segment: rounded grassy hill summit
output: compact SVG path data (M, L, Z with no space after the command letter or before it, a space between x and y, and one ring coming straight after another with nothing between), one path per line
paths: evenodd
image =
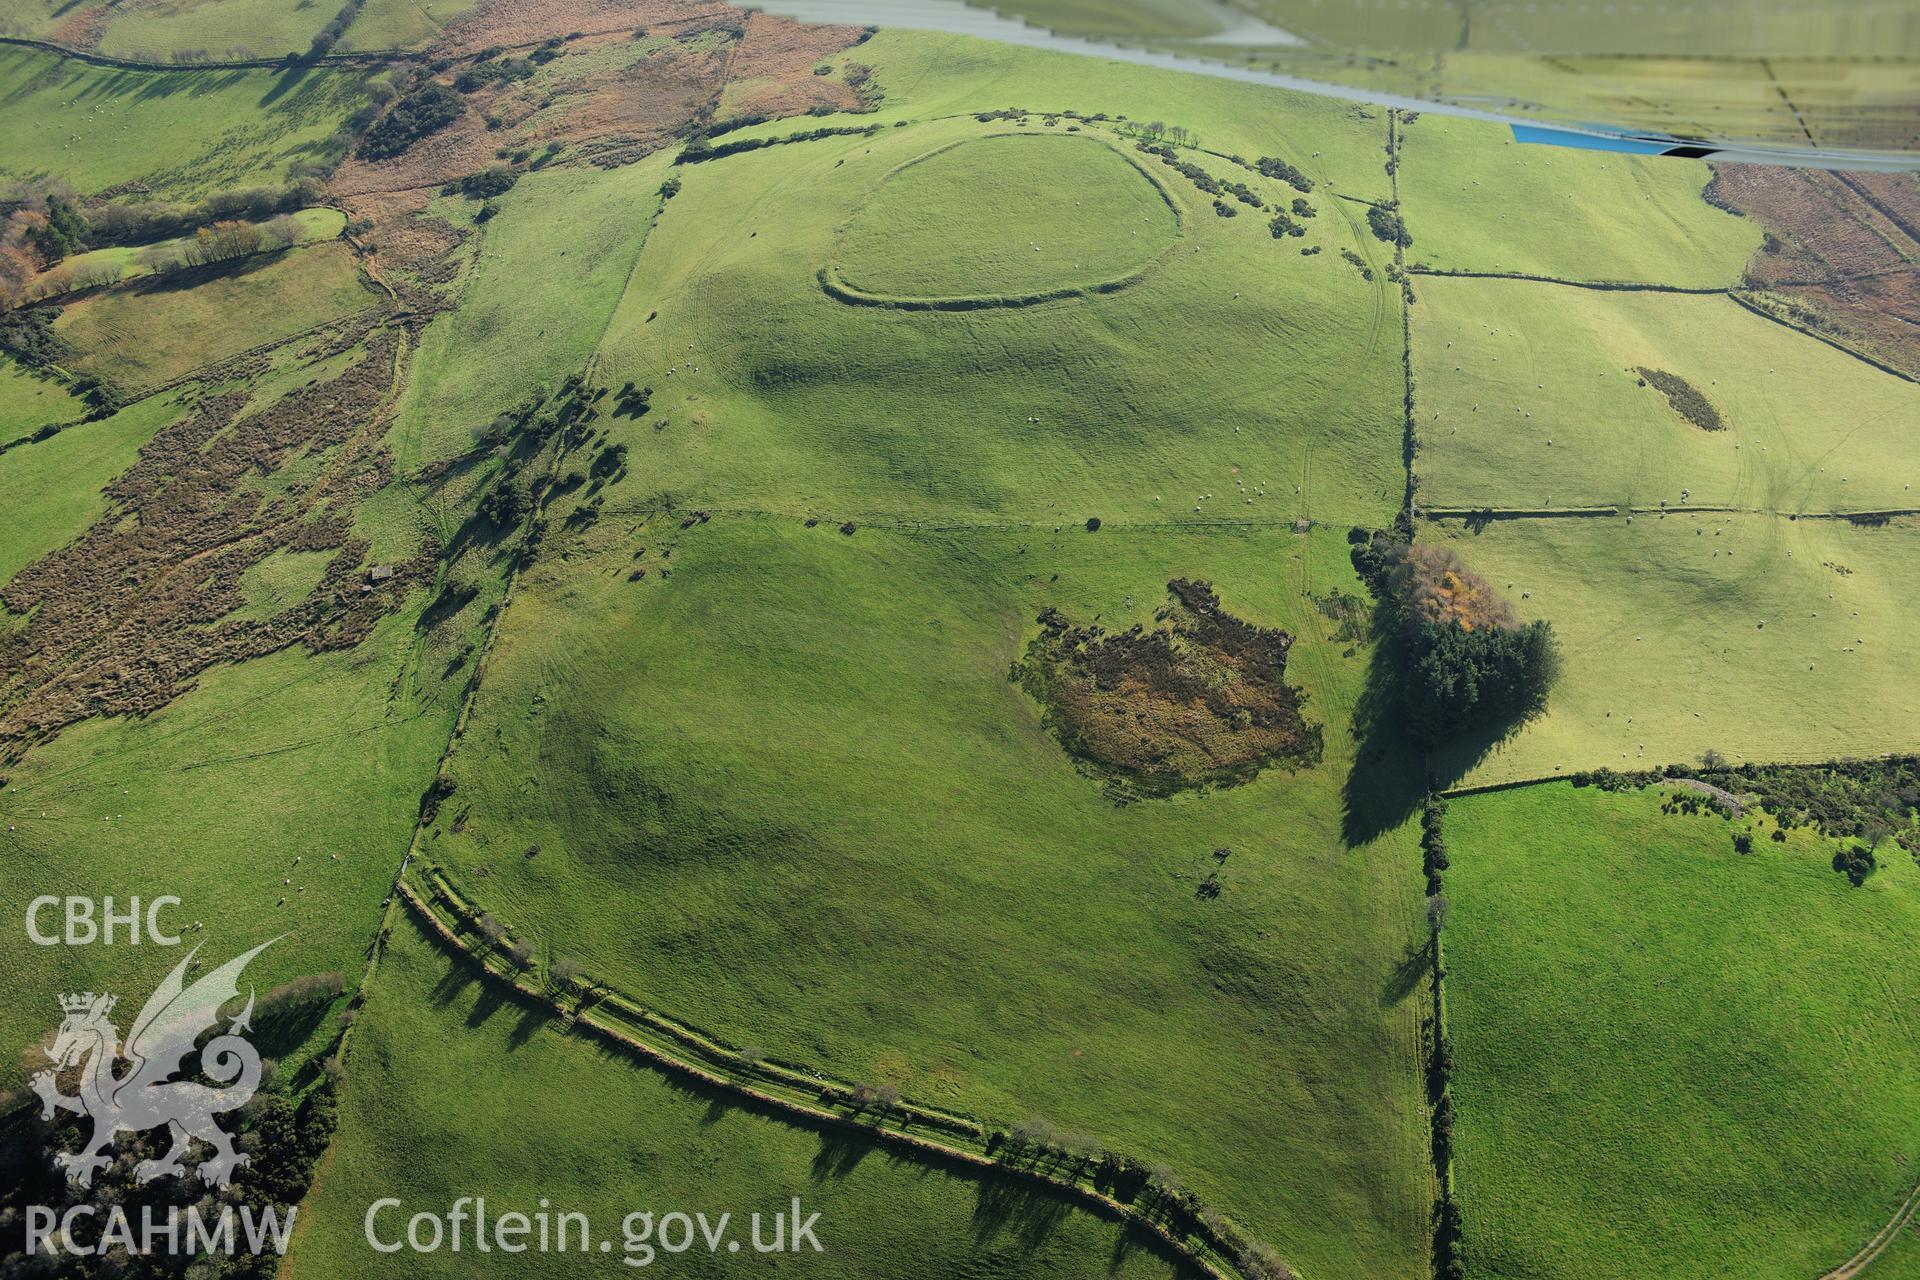
M909 161L886 176L854 215L828 271L834 285L874 300L1016 302L1115 285L1154 261L1179 235L1180 223L1175 207L1148 173L1112 146L1083 134L997 135L960 142Z

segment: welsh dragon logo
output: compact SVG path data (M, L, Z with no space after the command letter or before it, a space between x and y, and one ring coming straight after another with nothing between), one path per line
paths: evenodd
M104 1152L121 1132L136 1133L166 1125L173 1145L161 1158L142 1161L134 1170L137 1183L185 1173L182 1160L197 1137L216 1152L198 1165L197 1174L208 1185L224 1187L250 1157L236 1152L231 1139L215 1122L216 1115L242 1107L255 1093L262 1073L260 1055L241 1033L248 1031L255 1001L250 988L245 1009L197 1052L198 1074L214 1083L176 1079L203 1033L218 1026L221 1006L237 998L240 973L271 939L186 986L185 976L198 947L179 963L146 1001L123 1042L110 1016L117 997L89 992L58 997L65 1016L48 1054L55 1066L34 1076L32 1087L42 1101L42 1117L50 1120L58 1109L92 1118L95 1130L81 1151L54 1156L72 1183L89 1187L95 1171L110 1163ZM77 1096L60 1094L55 1073L80 1068ZM127 1063L124 1073L114 1071L120 1061Z

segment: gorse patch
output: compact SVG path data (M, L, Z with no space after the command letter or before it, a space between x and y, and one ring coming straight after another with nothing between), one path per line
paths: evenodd
M1651 385L1664 395L1672 408L1693 425L1708 431L1718 431L1726 429L1726 424L1715 407L1699 389L1677 375L1659 370L1639 366L1635 371L1644 385Z
M1263 629L1226 613L1208 583L1176 579L1168 583L1169 604L1158 612L1154 629L1139 625L1114 635L1095 624L1077 625L1052 608L1039 615L1042 630L1011 674L1045 706L1047 723L1069 754L1125 791L1162 796L1187 788L1243 782L1275 762L1297 768L1319 762L1323 746L1323 730L1300 715L1305 695L1284 680L1292 636L1278 629Z
M1398 210L1375 205L1368 208L1368 221L1373 234L1383 242L1397 245L1403 248L1412 246L1412 239Z
M1256 168L1262 175L1285 182L1304 194L1313 191L1314 181L1290 163L1276 157L1262 157L1257 161Z
M1863 841L1872 849L1888 838L1920 860L1920 761L1910 758L1865 760L1806 766L1762 764L1704 768L1697 776L1725 789L1756 797L1761 808L1784 829L1808 827L1829 838Z
M1433 544L1403 545L1389 574L1389 585L1411 630L1427 624L1456 625L1466 632L1511 629L1516 623L1511 606L1489 584L1468 569L1450 548Z
M391 158L405 152L415 141L445 128L458 118L464 109L460 95L445 85L430 83L400 101L367 131L356 153L363 159L376 161Z

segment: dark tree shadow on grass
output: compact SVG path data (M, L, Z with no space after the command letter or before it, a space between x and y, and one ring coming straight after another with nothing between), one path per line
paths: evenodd
M441 976L432 991L430 998L436 1007L445 1008L452 1005L472 986L478 981L478 976L473 970L469 961L463 956L456 955L453 962Z
M260 100L258 105L263 108L272 107L283 98L299 89L306 81L310 73L316 71L316 64L304 61L279 74L274 84Z
M811 1175L816 1182L842 1179L852 1172L875 1148L872 1141L848 1130L835 1128L822 1130L819 1135L820 1147L812 1162Z
M1504 725L1488 726L1465 733L1433 749L1428 756L1428 766L1433 776L1435 787L1443 789L1456 785L1487 758L1496 754L1531 721L1521 718Z
M1427 788L1420 753L1410 737L1402 707L1404 648L1386 605L1375 605L1371 626L1374 643L1362 692L1354 708L1355 761L1343 787L1342 837L1348 848L1359 847L1406 823L1423 801Z
M291 250L282 248L267 250L228 260L137 277L129 286L130 292L141 296L173 294L186 291L217 280L236 279L254 274L285 256Z
M1387 1008L1396 1007L1416 991L1432 967L1433 953L1430 945L1424 942L1417 946L1409 945L1405 954L1389 976L1381 995L1381 1006Z
M1009 1234L1023 1251L1030 1252L1040 1248L1073 1211L1062 1197L1034 1184L1012 1178L985 1178L977 1184L973 1224L976 1243L983 1246Z
M521 1016L509 1036L508 1047L510 1051L518 1050L531 1040L536 1032L553 1020L553 1016L551 1012L532 1003L523 1001Z
M443 585L441 590L417 620L415 629L419 632L428 632L460 611L479 594L478 584L449 581Z
M1349 848L1357 847L1401 826L1418 812L1428 792L1452 788L1526 725L1526 718L1467 730L1446 742L1425 751L1410 733L1402 701L1408 650L1385 605L1377 605L1372 624L1374 643L1365 683L1354 710L1355 761L1343 788L1342 837Z
M1108 1274L1117 1274L1137 1255L1146 1255L1171 1264L1173 1276L1180 1280L1203 1280L1208 1275L1185 1258L1171 1253L1163 1241L1145 1228L1133 1222L1121 1223L1108 1258Z
M338 999L320 999L281 1009L263 1011L257 1014L249 1039L262 1058L283 1059L306 1043L339 1003Z
M484 1025L506 1002L506 995L496 984L488 983L482 986L466 1019L466 1025L471 1029Z

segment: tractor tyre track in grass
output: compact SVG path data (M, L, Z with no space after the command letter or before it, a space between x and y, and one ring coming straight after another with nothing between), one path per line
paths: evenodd
M1087 1184L1004 1163L983 1150L973 1151L917 1135L882 1129L732 1079L636 1039L629 1033L594 1017L554 1006L556 1017L586 1023L590 1033L619 1045L671 1074L682 1073L766 1105L796 1124L845 1127L933 1163L960 1163L996 1176L1044 1182L1103 1215L1116 1215L1157 1236L1193 1269L1222 1280L1238 1273L1225 1258L1221 1239L1210 1238L1211 1249L1195 1251L1142 1209L1110 1199ZM393 895L384 903L380 923L369 948L368 983L377 975L377 960L382 940L404 902L441 941L481 968L490 979L508 984L524 998L549 1003L509 974L496 971L440 918L415 884L414 858L431 823L424 815L414 827L395 874ZM476 654L458 713L433 777L444 778L469 726L491 655L513 603L522 567L518 560L508 568L500 600ZM621 307L615 305L583 371L588 387L593 384L606 334ZM623 300L641 286L641 264L648 242L643 239L630 270ZM1233 520L1204 523L1235 530L1257 523L1272 526L1295 522ZM556 475L568 452L562 441L547 470ZM1383 321L1383 302L1376 297L1374 344ZM527 519L536 521L545 510L549 487ZM791 512L753 512L750 516L789 519ZM1198 1228L1201 1239L1208 1239L1217 1228ZM1192 528L1192 522L1167 522L1170 528ZM777 187L761 201L776 200L782 187ZM609 515L629 509L609 508Z
M1372 203L1335 194L1327 202L1345 222L1360 254L1374 272L1372 308L1363 358L1350 362L1348 376L1321 402L1342 397L1365 379L1372 357L1377 353L1386 320L1385 290L1388 284L1373 251L1371 237L1345 205L1351 199L1363 204ZM1300 487L1300 511L1304 519L1312 520L1311 489L1314 442L1310 434L1304 443ZM1321 161L1322 179L1326 177L1325 163Z
M1859 1252L1840 1266L1822 1275L1818 1280L1853 1280L1869 1267L1898 1237L1901 1231L1912 1227L1920 1210L1920 1185L1916 1188L1895 1212L1891 1220L1875 1234Z
M830 1126L851 1131L873 1142L892 1146L925 1163L962 1165L991 1175L1042 1184L1070 1197L1092 1211L1126 1222L1156 1237L1184 1264L1211 1280L1232 1280L1242 1273L1226 1261L1219 1239L1211 1240L1212 1250L1195 1249L1145 1210L1113 1199L1086 1183L1003 1162L984 1151L973 1151L922 1135L890 1129L772 1093L708 1069L644 1041L592 1013L616 995L598 987L594 1004L567 1010L557 998L549 997L490 965L433 907L426 893L409 881L408 874L431 820L423 815L415 826L399 864L368 951L368 963L362 989L375 978L384 941L403 903L440 944L456 953L456 961L476 965L487 979L507 986L518 997L549 1011L566 1032L584 1024L587 1032L634 1055L666 1074L691 1078L766 1108L776 1118L810 1127ZM506 586L478 653L455 722L433 776L440 779L456 754L479 693L489 656L512 603L519 563L509 568ZM556 470L567 453L558 449L551 470ZM1220 1228L1208 1225L1199 1232L1203 1239ZM904 1100L901 1111L926 1110ZM528 517L529 522L538 519L544 500ZM621 996L637 1009L646 1006ZM352 1028L342 1035L343 1048Z

